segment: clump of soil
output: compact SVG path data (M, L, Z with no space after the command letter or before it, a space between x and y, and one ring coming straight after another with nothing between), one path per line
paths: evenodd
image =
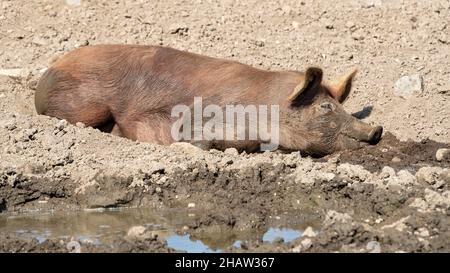
M398 140L392 133L388 132L383 137L379 144L375 146L365 146L364 148L354 151L345 151L332 155L326 157L322 160L336 157L341 161L364 166L368 170L375 172L380 171L385 166L390 166L397 170L406 169L415 173L421 167L429 165L444 167L450 166L450 157L447 157L440 161L436 160L436 152L441 148L449 148L450 146L448 143L442 143L427 139L420 142L415 142L411 140L405 141Z

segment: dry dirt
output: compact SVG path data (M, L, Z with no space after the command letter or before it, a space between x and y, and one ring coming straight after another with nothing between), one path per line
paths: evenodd
M0 5L0 74L18 74L13 76L0 76L0 214L11 215L31 210L46 211L69 211L89 208L148 207L158 211L178 209L187 213L198 209L197 215L181 227L174 227L177 233L200 237L212 230L236 231L264 230L271 226L290 227L313 214L316 222L301 237L289 242L280 240L270 243L251 237L237 246L224 246L222 251L367 252L450 252L450 156L436 160L436 150L450 146L450 1L385 1L379 0L305 1L83 1L78 5L68 5L63 1L2 1ZM347 110L364 118L365 122L381 124L387 132L380 144L355 151L345 151L318 159L303 157L298 153L238 154L235 150L203 151L186 144L175 144L170 147L134 142L36 114L33 102L34 88L39 77L54 57L80 46L104 43L159 44L217 57L230 58L261 68L303 70L310 65L322 66L329 80L354 67L360 68L353 94L346 104ZM107 246L81 242L82 251L174 251L161 236L116 237L116 243ZM69 251L66 240L50 239L41 242L1 231L8 223L0 221L0 251ZM401 77L419 74L423 80L423 89L405 98L394 95L394 83ZM205 241L218 241L219 236Z

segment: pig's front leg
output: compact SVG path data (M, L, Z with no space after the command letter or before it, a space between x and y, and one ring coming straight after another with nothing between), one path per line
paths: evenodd
M130 120L130 119L118 122L118 131L125 137L130 139L135 140L163 145L169 145L174 142L174 141L171 135L170 125L170 121L163 118L159 116L153 116L151 117L147 116L147 117Z

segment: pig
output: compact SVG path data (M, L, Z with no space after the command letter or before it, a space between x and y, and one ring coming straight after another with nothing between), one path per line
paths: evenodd
M372 126L359 120L345 111L342 104L349 96L356 70L351 71L336 81L330 82L324 80L322 68L308 67L305 72L291 71L272 71L259 69L234 61L210 57L162 46L128 45L97 45L78 48L66 54L55 62L42 76L37 86L35 96L35 105L37 113L63 119L74 124L78 122L128 139L165 145L178 141L186 141L199 144L204 148L224 149L233 147L241 151L255 151L261 143L268 141L261 139L228 140L212 139L199 141L173 138L173 125L178 119L171 114L175 105L186 105L192 108L195 96L203 99L203 105L213 104L222 107L229 105L261 105L278 107L278 150L297 151L316 156L323 156L343 149L355 149L379 142L383 131L382 126Z

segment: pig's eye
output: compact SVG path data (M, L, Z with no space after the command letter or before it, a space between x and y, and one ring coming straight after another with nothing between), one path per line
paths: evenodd
M320 107L323 112L327 113L332 111L336 108L335 107L332 103L328 102L324 102L320 104Z

